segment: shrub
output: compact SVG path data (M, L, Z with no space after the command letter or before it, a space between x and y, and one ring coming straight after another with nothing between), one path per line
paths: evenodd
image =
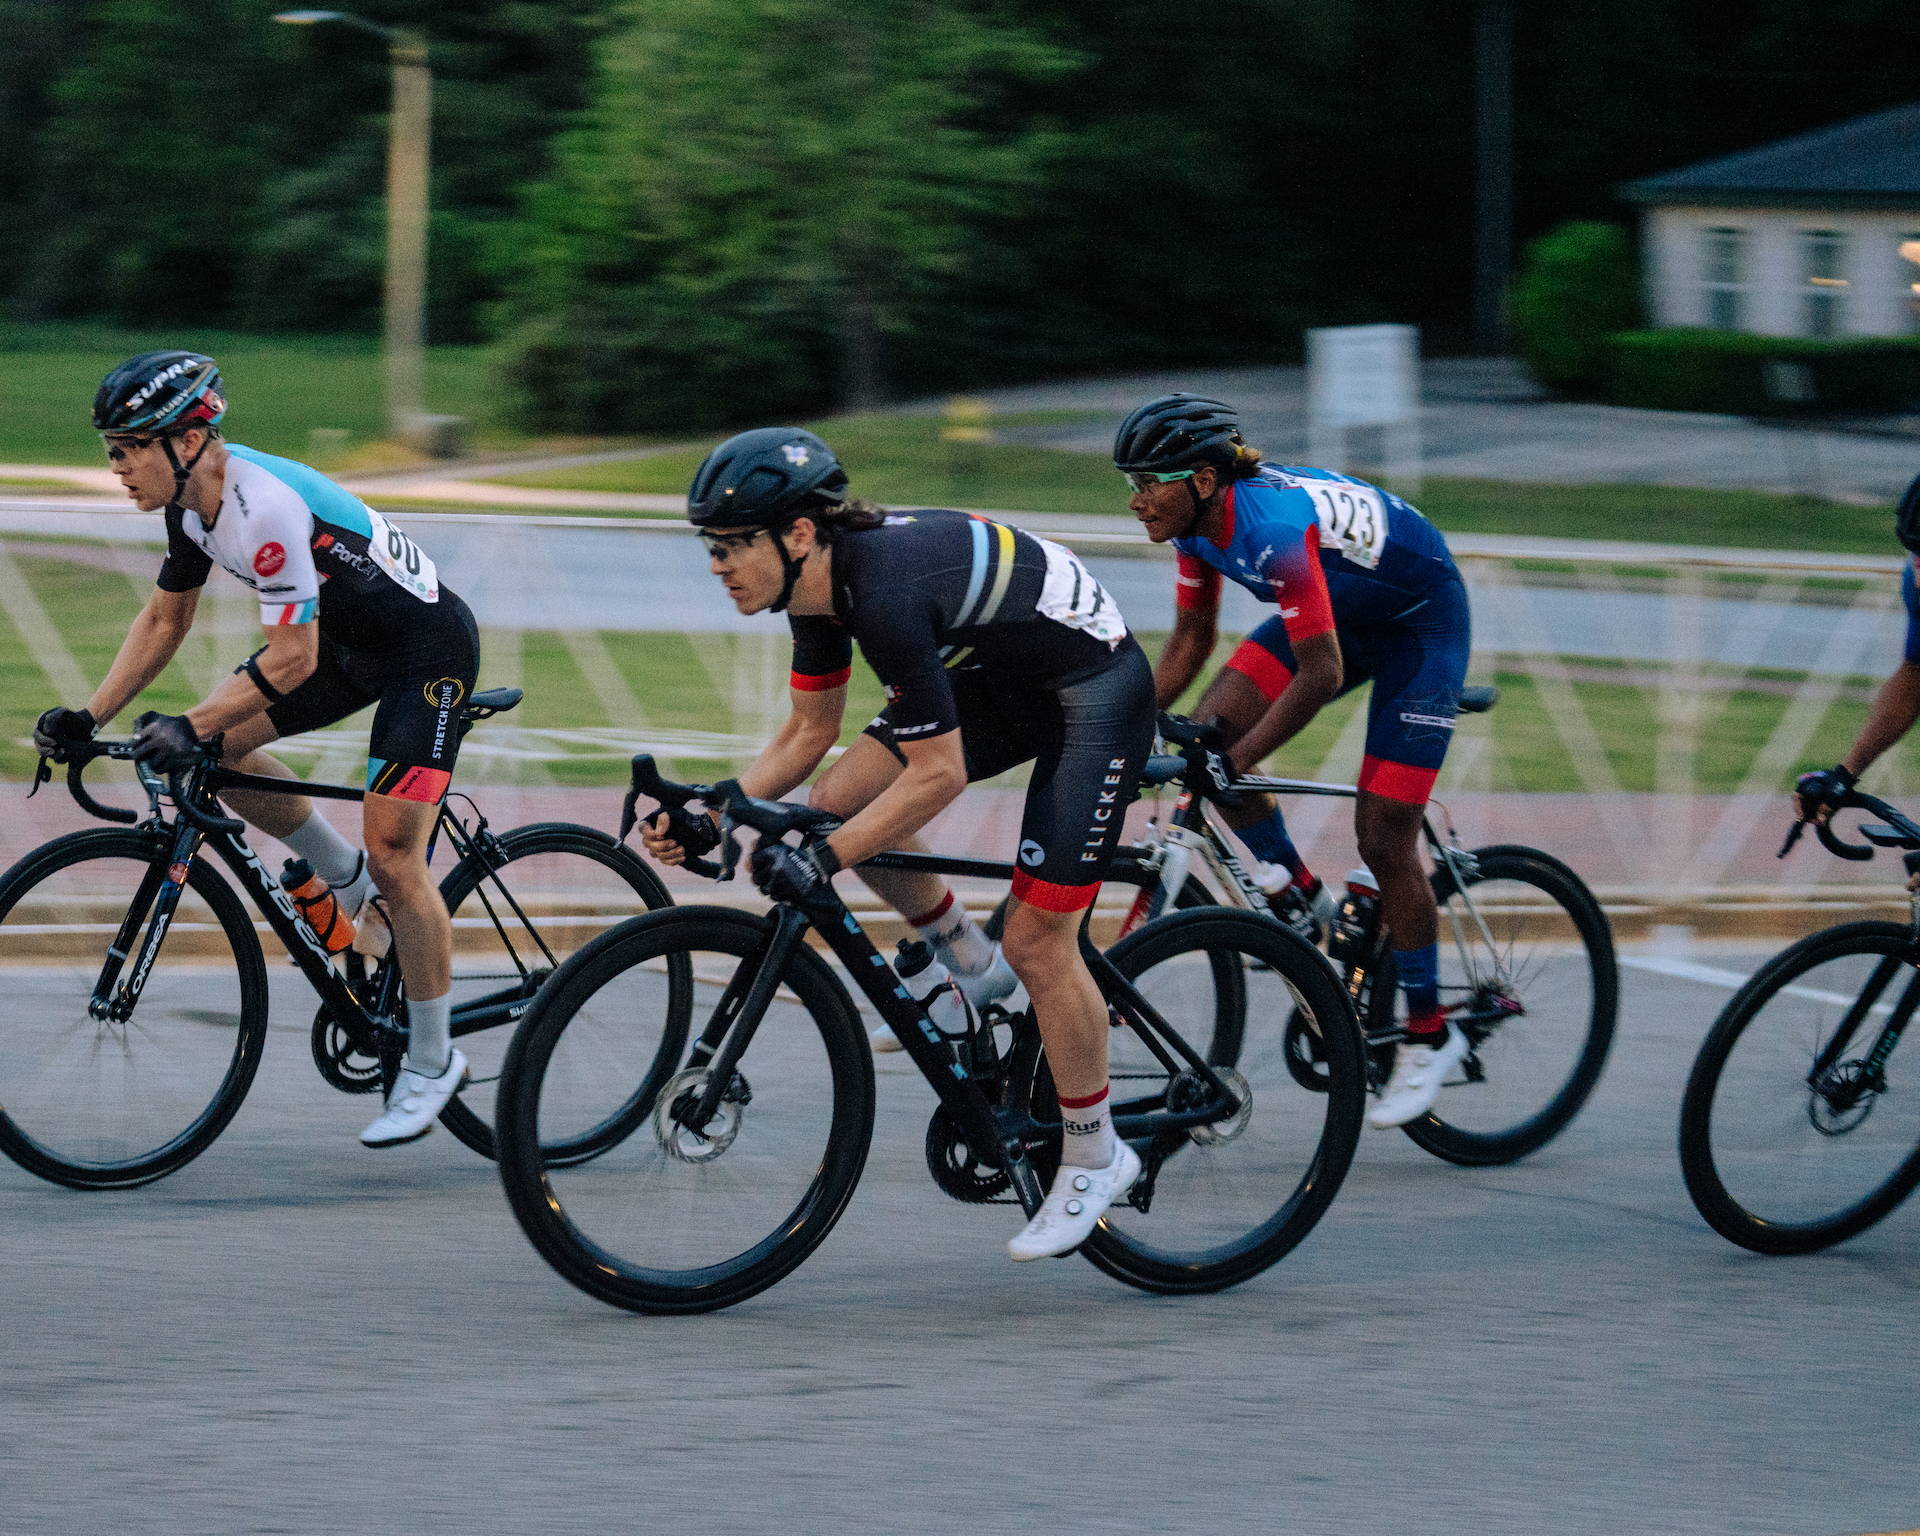
M1516 348L1540 384L1572 394L1595 394L1606 381L1607 338L1641 323L1637 273L1628 235L1616 225L1593 222L1565 223L1528 244L1510 299L1510 316Z
M1920 398L1920 337L1823 341L1700 329L1676 329L1625 332L1608 339L1608 400L1619 405L1746 415L1784 414L1801 408L1848 413L1882 413L1911 409ZM1811 402L1782 401L1769 385L1767 364L1778 362L1803 364L1814 391Z

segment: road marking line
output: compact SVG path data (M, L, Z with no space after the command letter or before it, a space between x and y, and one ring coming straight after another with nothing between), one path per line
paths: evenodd
M1688 961L1658 957L1618 957L1619 965L1733 990L1745 985L1750 977L1741 973ZM1842 1008L1851 1007L1857 998L1821 989L1792 985L1779 989L1783 993ZM1891 1012L1892 1005L1883 1003L1870 1010L1873 1015ZM1884 1536L1920 1536L1919 1530L1905 1533L1884 1533Z

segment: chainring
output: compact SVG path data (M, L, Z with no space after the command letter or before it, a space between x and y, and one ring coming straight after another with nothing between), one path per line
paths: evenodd
M1007 1192L1011 1181L1004 1169L983 1161L973 1149L957 1115L942 1102L929 1120L925 1142L927 1163L935 1184L952 1198L963 1203L988 1203Z
M316 1015L310 1033L311 1048L314 1061L323 1079L339 1091L355 1095L381 1092L384 1086L381 1065L377 1056L367 1055L358 1048L346 1031L337 1024L328 1009L322 1008Z

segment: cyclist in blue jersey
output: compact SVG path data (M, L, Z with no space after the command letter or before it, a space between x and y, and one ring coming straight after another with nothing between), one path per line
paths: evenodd
M1427 1113L1469 1043L1438 1005L1437 908L1418 853L1424 808L1448 747L1468 658L1470 631L1466 591L1440 532L1403 499L1330 470L1271 465L1245 443L1235 411L1218 401L1182 393L1151 399L1128 416L1117 434L1113 459L1132 487L1130 507L1154 543L1172 543L1179 555L1176 626L1155 670L1157 701L1168 708L1191 686L1216 644L1220 581L1225 576L1279 610L1246 638L1204 692L1195 715L1219 724L1230 771L1246 774L1303 728L1328 701L1370 680L1373 685L1354 822L1360 855L1377 882L1407 1007L1406 1032L1392 1075L1367 1117L1377 1127L1403 1125ZM1292 877L1277 906L1324 923L1333 904L1294 846L1277 802L1265 795L1224 813L1254 855Z
M433 562L384 518L308 466L224 442L218 426L227 408L216 364L201 354L167 350L138 355L108 373L94 403L94 420L115 473L141 511L163 511L169 546L156 585L100 685L82 708L56 706L39 717L34 738L44 752L91 736L156 679L179 649L194 620L201 588L216 562L259 595L264 643L201 702L179 716L143 715L135 738L142 759L163 770L184 763L203 739L221 736L222 761L245 772L292 779L291 771L261 749L280 737L315 729L375 704L364 812L364 854L332 828L304 796L231 791L232 809L306 859L358 927L356 946L377 953L394 946L406 981L410 1050L380 1116L361 1135L367 1146L395 1145L425 1134L466 1077L466 1060L449 1040L451 923L425 862L426 847L458 753L461 703L473 689L478 665L478 630L464 601L440 584Z
M711 567L740 613L787 612L794 642L790 718L739 781L750 796L781 797L808 779L838 740L855 646L885 686L889 704L816 784L811 802L846 819L819 848L770 847L758 872L769 895L803 901L843 868L888 849L919 846L916 835L971 782L1033 762L1004 937L1005 959L1028 991L1062 1108L1062 1165L1041 1208L1008 1246L1016 1261L1059 1255L1078 1247L1139 1174L1139 1156L1112 1132L1107 1071L1108 1010L1079 952L1080 922L1099 889L1154 737L1152 670L1107 593L1068 549L983 518L942 510L894 514L848 498L848 478L824 441L800 429L772 428L743 433L717 447L694 477L688 511L711 556ZM993 952L938 876L862 869L862 878L937 946L970 996L992 995ZM681 812L659 816L646 832L650 851L670 864L717 841L710 819Z
M1907 622L1902 661L1881 685L1860 731L1845 756L1834 767L1801 775L1795 787L1796 811L1801 820L1827 821L1870 765L1906 735L1920 717L1920 586L1915 577L1920 565L1920 476L1905 491L1896 508L1895 534L1909 556L1902 570L1901 591ZM1909 880L1909 889L1920 889L1920 875Z

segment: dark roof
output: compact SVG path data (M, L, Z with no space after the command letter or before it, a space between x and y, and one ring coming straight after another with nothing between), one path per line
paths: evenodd
M1920 208L1920 102L1784 139L1776 143L1620 185L1620 195L1633 203L1813 207L1825 209Z

